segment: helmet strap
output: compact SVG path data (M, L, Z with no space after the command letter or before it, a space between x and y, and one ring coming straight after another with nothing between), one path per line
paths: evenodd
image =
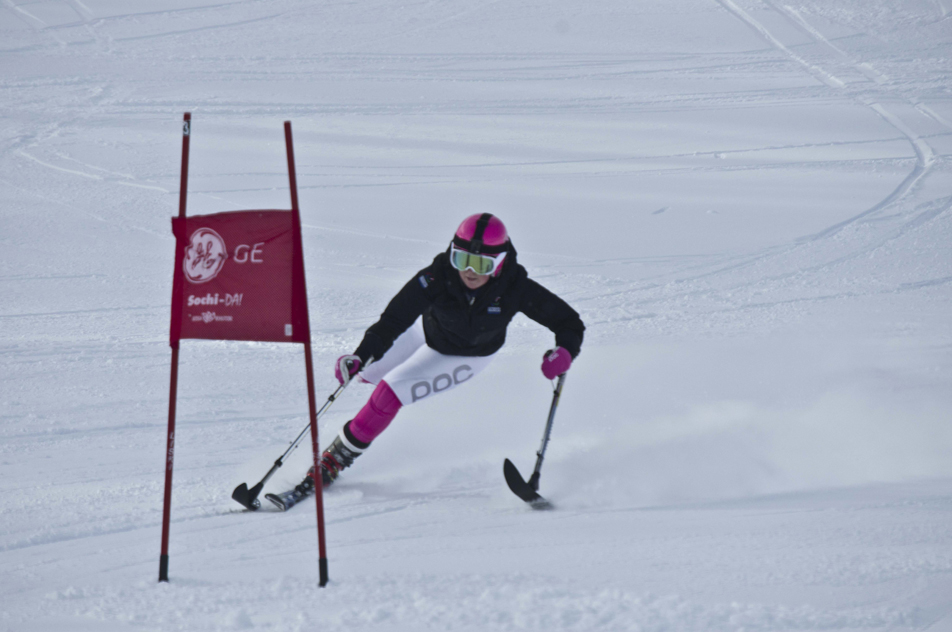
M477 254L481 253L483 245L483 240L484 234L489 222L493 215L489 213L483 213L477 221L473 237L470 241L470 252Z

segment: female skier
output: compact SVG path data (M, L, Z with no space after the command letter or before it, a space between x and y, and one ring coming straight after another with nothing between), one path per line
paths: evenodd
M528 277L525 268L517 262L516 253L502 221L490 213L471 215L460 224L447 251L438 254L430 265L417 273L392 299L377 322L370 326L354 353L339 357L335 367L335 376L342 385L356 376L377 386L368 401L352 420L347 422L320 459L323 486L333 483L392 421L401 407L451 390L484 370L504 343L508 324L518 311L555 332L555 348L543 354L542 373L550 380L566 372L579 352L585 328L577 312L558 297ZM301 486L313 487L313 466Z

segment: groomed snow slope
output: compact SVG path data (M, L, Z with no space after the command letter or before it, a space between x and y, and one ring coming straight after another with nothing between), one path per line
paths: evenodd
M951 630L952 617L952 0L719 0L420 2L2 0L0 15L0 630L377 630ZM576 306L588 326L584 348L567 381L541 483L558 510L532 513L506 489L500 469L504 457L530 472L551 394L537 367L552 335L519 316L498 361L468 388L407 408L326 497L331 584L319 590L313 504L288 512L245 512L229 498L235 484L257 481L307 421L301 348L250 343L183 342L169 584L157 584L169 368L168 327L173 247L169 218L177 212L181 115L194 112L189 213L289 206L281 122L294 125L318 392L333 390L332 360L353 348L396 290L446 244L462 216L487 209L502 216L531 275ZM370 389L354 386L321 422L325 443L364 402ZM310 455L299 449L266 489L279 490L298 481Z

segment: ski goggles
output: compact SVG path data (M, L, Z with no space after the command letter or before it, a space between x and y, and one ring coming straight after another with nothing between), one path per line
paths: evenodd
M489 275L494 273L499 269L502 264L506 254L505 252L495 255L489 255L475 254L458 248L455 244L451 244L450 253L450 262L453 267L461 272L470 269L478 275Z

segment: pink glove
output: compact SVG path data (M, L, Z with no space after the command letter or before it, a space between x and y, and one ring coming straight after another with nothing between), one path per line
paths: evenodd
M335 377L341 385L347 384L359 371L361 367L361 361L359 357L355 355L342 355L337 360L335 364Z
M545 377L550 380L554 379L568 371L572 363L572 359L570 353L562 347L558 347L548 351L544 354L541 369Z

